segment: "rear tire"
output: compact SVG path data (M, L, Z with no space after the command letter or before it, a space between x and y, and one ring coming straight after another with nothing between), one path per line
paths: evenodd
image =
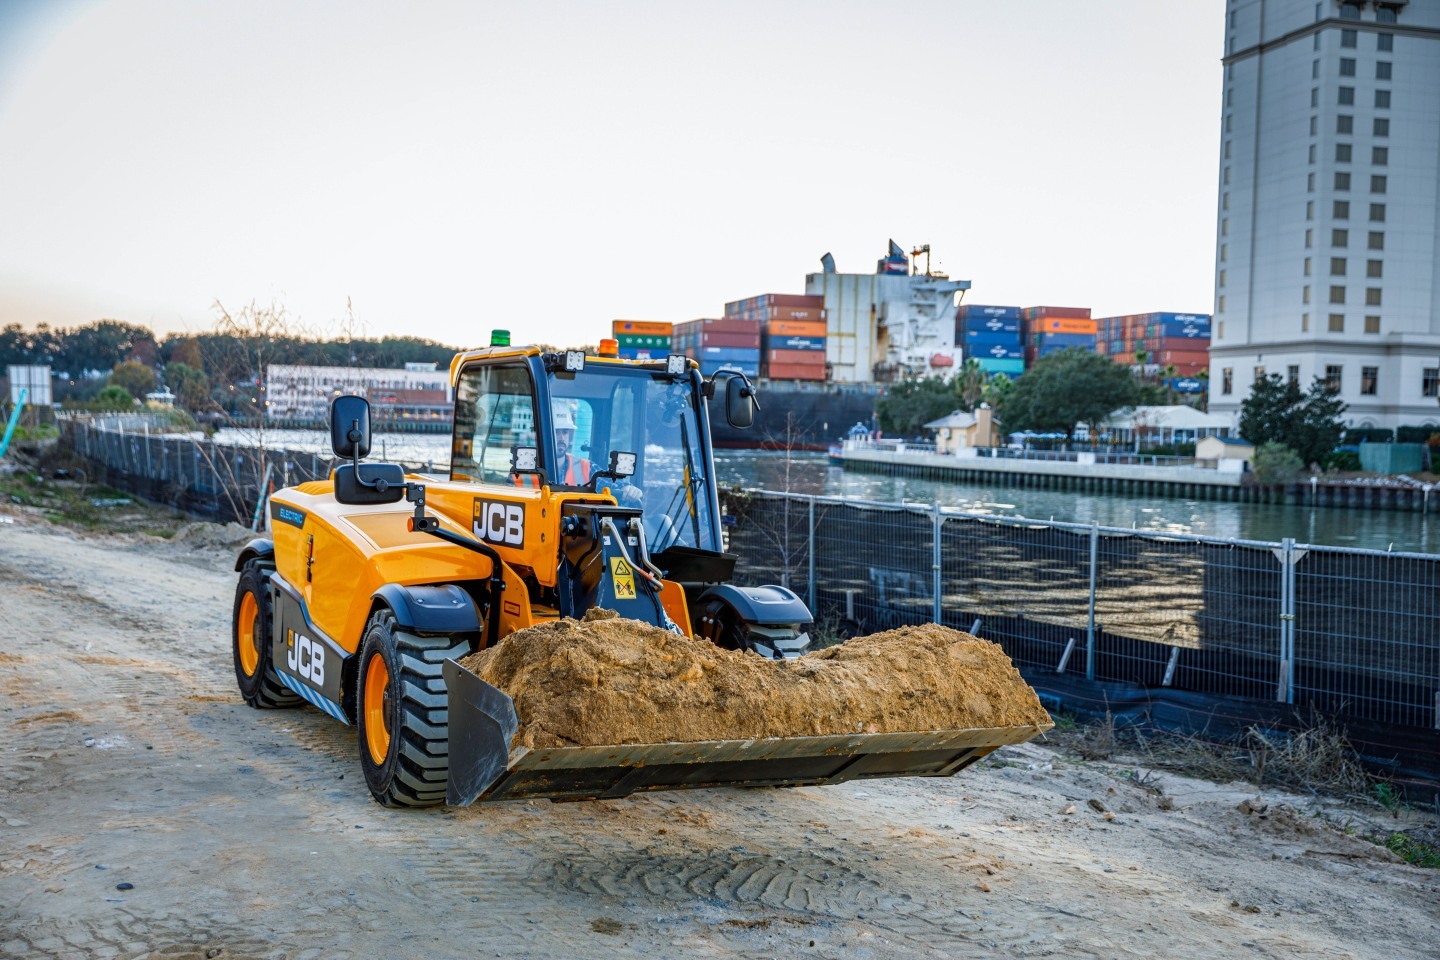
M238 582L232 616L232 651L238 687L246 703L252 707L262 709L292 706L301 703L301 698L284 686L272 665L272 619L268 581L269 569L254 561L244 565Z
M373 799L387 807L420 807L444 804L448 774L448 704L441 667L445 659L456 659L469 652L469 643L449 636L424 637L402 631L389 608L382 608L371 617L361 646L357 676L357 722L360 763Z

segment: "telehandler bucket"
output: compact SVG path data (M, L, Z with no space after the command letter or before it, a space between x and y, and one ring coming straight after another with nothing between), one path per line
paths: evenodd
M767 739L653 743L533 749L509 746L519 724L512 698L450 659L442 665L448 693L449 737L447 804L461 806L475 802L535 798L569 800L624 797L634 792L729 786L794 786L838 783L853 779L951 775L1002 746L1026 742L1053 724L897 733L849 734Z

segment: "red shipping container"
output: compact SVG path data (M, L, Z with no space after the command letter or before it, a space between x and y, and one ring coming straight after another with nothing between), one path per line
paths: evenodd
M802 307L823 308L824 296L812 295L802 295L768 294L766 298L766 305L773 307Z
M765 352L764 359L770 364L777 364L804 366L824 365L824 355L822 351L782 349L774 349Z
M734 333L705 331L694 338L698 346L707 347L740 348L759 349L761 345L761 335L757 333Z
M826 367L823 363L818 365L811 364L805 365L798 364L770 363L765 369L765 374L768 378L783 380L799 380L822 381L826 379Z
M773 320L764 326L766 334L776 336L825 337L827 333L827 325L825 321Z
M1091 319L1091 308L1041 306L1023 309L1022 316L1027 319L1034 319L1046 317L1063 318Z
M718 319L705 319L697 321L697 330L700 335L705 335L711 333L724 333L759 334L761 329L761 321L754 319L741 319L733 317L727 317Z
M1151 355L1152 361L1164 364L1185 364L1208 363L1209 356L1207 351L1153 351Z

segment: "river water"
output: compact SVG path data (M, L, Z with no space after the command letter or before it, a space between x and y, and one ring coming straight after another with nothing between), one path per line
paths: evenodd
M830 464L823 453L785 453L721 450L714 453L719 481L731 485L878 502L935 503L973 513L1012 516L1213 537L1271 541L1293 536L1298 542L1397 551L1440 553L1440 508L1433 514L1397 511L1306 507L1093 494L849 472ZM445 434L376 434L371 457L434 464L438 470L448 463L449 438ZM265 445L328 456L328 435L325 431L267 430ZM215 438L222 443L254 444L255 433L222 431Z

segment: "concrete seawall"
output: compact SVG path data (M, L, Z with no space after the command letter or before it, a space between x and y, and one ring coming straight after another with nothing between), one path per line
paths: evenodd
M1312 485L1307 479L1284 485L1255 484L1253 476L1188 465L1082 463L1066 460L972 457L909 450L897 451L849 446L838 456L846 470L963 482L1115 494L1177 497L1186 499L1384 509L1424 512L1440 508L1440 488L1401 484L1352 484L1320 480Z

